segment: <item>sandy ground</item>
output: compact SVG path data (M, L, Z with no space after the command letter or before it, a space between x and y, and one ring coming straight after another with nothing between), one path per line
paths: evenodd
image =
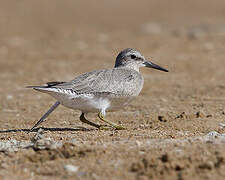
M142 180L153 179L225 179L225 58L225 26L224 22L225 14L225 3L219 0L161 1L102 1L91 2L75 1L62 1L58 0L53 2L24 0L18 1L1 2L0 11L0 127L0 179L132 179ZM132 47L138 49L146 57L170 70L166 73L150 69L141 69L145 80L144 87L139 97L123 110L107 114L107 118L112 121L126 126L127 130L120 131L112 130L103 131L95 129L84 124L79 121L80 112L71 110L61 106L41 125L42 130L27 134L26 132L55 101L51 96L24 88L28 85L38 85L50 81L63 81L70 80L81 73L102 68L109 68L113 66L117 55L123 48ZM88 118L99 123L95 114L90 114Z

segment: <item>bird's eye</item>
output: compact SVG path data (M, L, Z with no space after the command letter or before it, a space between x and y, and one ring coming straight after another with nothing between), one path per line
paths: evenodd
M135 55L131 55L131 59L135 59L137 57Z

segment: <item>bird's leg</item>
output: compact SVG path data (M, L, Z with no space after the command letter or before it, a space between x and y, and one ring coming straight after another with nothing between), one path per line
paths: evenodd
M58 106L60 103L58 100L48 111L44 114L36 124L32 127L28 133L33 131L34 129L35 128L45 120Z
M80 116L80 121L89 125L93 126L97 128L100 128L102 126L97 124L96 124L86 119L83 112L82 113Z
M103 112L99 112L98 115L98 116L100 119L101 120L104 122L108 123L110 125L117 130L122 130L127 129L125 127L118 125L110 121L105 119L103 114L101 113Z
M96 124L90 121L85 118L84 113L82 113L80 117L80 119L82 122L95 127L99 129L105 130L109 130L107 129L111 128L104 125L102 125Z

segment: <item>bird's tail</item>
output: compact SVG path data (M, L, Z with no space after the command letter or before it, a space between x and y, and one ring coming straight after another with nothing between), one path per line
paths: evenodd
M31 88L38 91L47 93L48 91L52 91L52 88L50 88L46 86L28 86L25 88Z
M50 82L46 83L46 85L38 86L28 86L25 88L30 88L34 89L38 91L44 92L49 91L55 91L52 89L55 89L54 85L55 86L63 83L65 82Z

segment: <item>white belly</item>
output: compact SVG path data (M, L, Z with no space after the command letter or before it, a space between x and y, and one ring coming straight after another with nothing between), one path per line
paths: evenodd
M124 97L118 96L114 96L113 94L109 95L99 95L89 94L87 95L80 95L72 96L66 95L58 96L54 96L61 104L67 107L72 109L76 109L81 111L85 113L86 112L91 112L110 111L115 111L120 109L129 104L132 99L134 99L134 97L129 96L122 96Z

